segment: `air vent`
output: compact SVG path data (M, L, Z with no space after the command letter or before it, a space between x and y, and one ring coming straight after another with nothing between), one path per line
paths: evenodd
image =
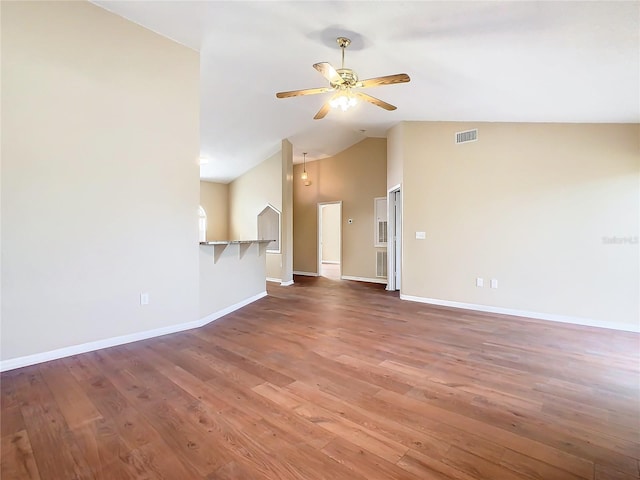
M379 221L378 224L378 231L377 244L386 243L387 243L387 231L388 222L386 221Z
M387 277L387 251L376 251L376 277Z
M478 129L468 130L469 131L457 132L455 135L455 143L458 144L472 142L477 141L478 137Z

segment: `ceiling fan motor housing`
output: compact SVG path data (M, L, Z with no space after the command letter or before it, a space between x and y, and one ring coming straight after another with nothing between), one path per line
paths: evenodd
M356 73L352 70L343 68L344 69L337 69L336 71L342 79L342 83L337 83L331 82L331 86L335 88L352 88L356 86L358 82L358 77Z

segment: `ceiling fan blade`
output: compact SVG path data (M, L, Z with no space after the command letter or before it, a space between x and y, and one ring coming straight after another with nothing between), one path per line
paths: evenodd
M286 98L305 95L310 95L323 93L335 90L331 87L321 87L319 88L308 89L289 91L276 93L276 98Z
M344 81L332 65L327 62L320 62L322 63L317 63L312 66L323 75L330 83L335 84L342 84Z
M366 94L358 92L353 93L358 97L364 100L382 108L389 111L395 110L397 107L388 103Z
M321 108L314 117L314 119L321 119L325 117L329 111L331 107L330 104L330 100L326 102L325 103Z
M405 83L410 81L410 77L406 74L401 74L390 75L381 77L372 78L360 81L357 86L363 88L367 88L387 85L399 83Z

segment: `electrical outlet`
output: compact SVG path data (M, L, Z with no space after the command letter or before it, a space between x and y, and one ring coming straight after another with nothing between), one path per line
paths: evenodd
M140 294L140 305L148 305L149 303L149 293L145 292L144 292Z
M491 288L497 289L498 287L498 280L496 279L491 279Z
M476 280L476 286L479 287L483 287L484 285L484 283L483 278L479 277L477 277Z

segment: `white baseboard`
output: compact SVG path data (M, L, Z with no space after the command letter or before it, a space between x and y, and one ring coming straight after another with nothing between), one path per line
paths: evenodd
M268 277L267 276L266 281L276 283L281 283L282 281L283 280L276 278Z
M631 325L611 322L605 322L597 320L580 317L576 317L554 314L526 311L500 307L465 303L443 300L400 294L400 299L417 302L442 306L508 315L572 324L625 331L640 332L640 325Z
M310 272L297 271L293 271L294 276L295 275L308 276L317 277L318 275L318 273Z
M201 327L213 321L260 299L266 296L268 292L264 291L198 320L116 337L95 341L31 355L0 361L0 372L6 371L88 352L161 336Z
M294 284L294 280L292 280L285 282L281 282L281 286L290 286Z
M370 283L387 284L387 279L383 278L371 278L352 276L346 276L344 275L340 277L343 280L348 280L366 282Z

